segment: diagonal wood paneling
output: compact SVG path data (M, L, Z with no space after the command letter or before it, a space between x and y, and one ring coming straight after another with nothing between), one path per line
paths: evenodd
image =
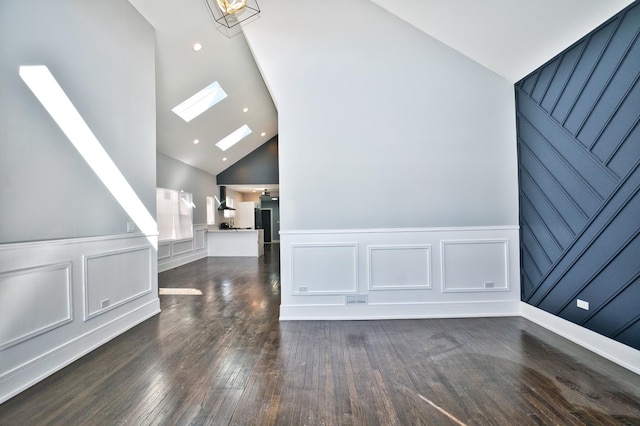
M532 305L640 350L640 0L636 2L524 79L516 84L520 199L522 300ZM577 308L576 299L589 301L589 310Z

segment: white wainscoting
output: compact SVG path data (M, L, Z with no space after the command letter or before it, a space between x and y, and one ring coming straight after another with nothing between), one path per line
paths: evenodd
M0 316L2 320L0 324L0 350L7 348L73 321L71 277L71 262L65 262L60 264L35 266L19 270L10 270L0 274ZM26 318L18 312L28 312L35 313Z
M207 241L206 234L206 228L204 225L200 225L202 226L194 227L194 249L197 250L205 250L206 252L206 239Z
M85 262L85 287L84 291L85 297L85 321L102 314L130 301L152 292L152 281L151 276L153 269L152 264L153 258L150 246L132 248L88 255L84 256Z
M291 249L292 260L291 264L292 290L293 294L354 294L357 290L357 273L358 247L357 243L345 243L327 244L320 243L316 244L292 244Z
M186 240L160 242L158 248L158 272L162 272L174 268L181 266L208 256L206 232L207 226L199 224L193 226L193 238Z
M281 231L282 298L280 320L360 319L458 317L519 315L520 291L519 275L518 226L499 227L433 228L350 230Z
M441 250L442 292L504 291L508 291L510 287L509 276L509 241L505 240L475 239L476 240L446 241L441 241Z
M170 258L172 254L172 244L170 243L159 243L158 250L158 261Z
M172 242L172 256L180 256L193 253L194 249L194 239L186 240ZM195 239L196 232L194 229L194 237Z
M140 233L122 235L0 245L0 403L8 399L139 323L160 312L157 284L157 254L153 246L156 237L148 238ZM101 305L103 300L109 300L109 304Z
M373 245L368 247L368 261L369 269L368 290L396 290L419 289L432 289L431 278L431 245L399 245L377 246Z

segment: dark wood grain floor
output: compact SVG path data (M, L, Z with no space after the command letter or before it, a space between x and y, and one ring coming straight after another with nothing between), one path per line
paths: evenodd
M640 377L520 318L327 322L278 322L280 294L277 244L262 259L209 258L160 274L160 287L200 288L202 296L161 296L162 312L0 406L0 424L5 425L150 425L227 424L250 425L593 425L640 424Z

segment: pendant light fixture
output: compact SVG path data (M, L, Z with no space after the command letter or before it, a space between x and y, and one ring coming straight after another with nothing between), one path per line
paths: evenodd
M256 17L260 13L260 9L257 0L204 0L205 3L215 22L222 26L230 29L235 27L240 23Z

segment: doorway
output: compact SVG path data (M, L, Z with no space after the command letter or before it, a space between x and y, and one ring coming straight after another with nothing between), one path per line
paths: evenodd
M272 243L272 230L273 229L272 222L272 209L261 209L260 211L262 228L264 231L264 243Z

